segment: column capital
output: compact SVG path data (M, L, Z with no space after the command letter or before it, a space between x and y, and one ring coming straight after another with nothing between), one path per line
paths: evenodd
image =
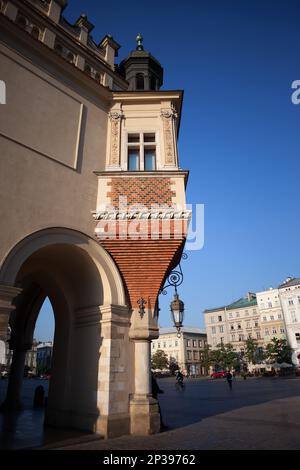
M141 342L150 342L154 339L157 339L159 336L159 331L158 327L147 328L141 327L134 327L136 328L130 330L129 333L129 337L132 341Z
M140 310L136 308L132 310L131 319L131 326L129 332L129 338L134 341L150 341L154 339L158 338L159 334L157 310L152 308L147 308L146 304L145 313L141 316Z

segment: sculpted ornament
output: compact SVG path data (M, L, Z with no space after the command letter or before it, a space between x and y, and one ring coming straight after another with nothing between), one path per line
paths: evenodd
M169 165L175 165L175 153L173 135L173 127L172 120L177 118L177 112L172 108L168 109L161 109L161 116L163 120L164 143L165 145L165 163Z
M109 113L109 117L111 121L111 142L110 161L110 165L114 166L119 165L120 157L120 124L123 117L123 113L118 111L114 111Z

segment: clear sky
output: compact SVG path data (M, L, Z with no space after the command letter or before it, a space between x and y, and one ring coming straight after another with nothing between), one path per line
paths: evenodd
M160 61L164 68L164 89L184 89L184 102L179 141L181 167L190 171L187 193L188 203L205 203L205 246L200 252L189 252L189 259L182 262L185 278L179 293L186 305L186 325L203 326L203 309L227 304L248 292L278 285L287 275L300 276L299 155L300 106L291 103L291 83L300 77L300 0L201 0L127 1L101 2L72 0L65 11L66 18L73 23L84 12L95 26L93 36L97 42L108 32L123 46L119 52L119 61L135 48L135 36L140 31L144 37L144 47ZM172 295L171 291L162 299L160 322L163 326L169 325L169 305ZM52 317L44 312L36 336L46 338L50 329L47 319Z

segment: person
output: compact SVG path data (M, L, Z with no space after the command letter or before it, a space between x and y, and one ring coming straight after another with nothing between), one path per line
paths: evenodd
M159 386L153 372L151 372L152 386L152 397L157 400L158 405L158 409L160 418L160 429L163 430L168 429L168 428L164 423L162 417L162 415L160 405L158 398L158 394L163 394L164 392Z
M233 377L230 371L231 370L229 370L226 375L226 377L230 390L232 390L232 383Z
M180 370L177 370L175 374L177 383L182 385L183 383L184 377Z

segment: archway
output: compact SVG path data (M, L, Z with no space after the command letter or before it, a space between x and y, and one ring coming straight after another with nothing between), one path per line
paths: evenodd
M16 308L10 316L11 333L10 347L13 351L13 358L5 406L8 410L18 408L21 404L20 392L26 351L31 347L35 323L41 307L46 297L50 298L55 318L55 330L51 377L46 418L46 422L52 425L77 428L89 431L98 431L107 436L108 416L114 411L111 402L113 398L108 386L111 373L110 367L111 352L108 346L112 341L112 317L114 311L123 318L124 329L129 327L128 309L126 305L123 284L115 264L103 248L84 234L67 229L53 228L34 233L16 245L5 260L0 271L0 283L18 287L22 290L15 300ZM128 411L129 380L125 379L124 403L118 403L119 412ZM128 332L126 332L122 354L122 361L129 360Z

